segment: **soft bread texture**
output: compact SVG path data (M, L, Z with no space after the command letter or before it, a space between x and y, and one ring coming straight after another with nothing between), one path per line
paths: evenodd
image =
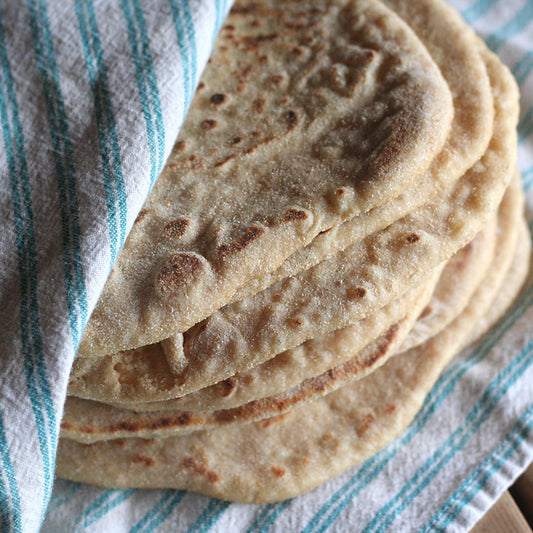
M441 371L465 341L479 319L485 314L499 292L519 292L515 282L511 279L512 291L506 286L507 278L502 286L485 284L478 289L462 314L444 330L424 344L395 357L367 377L281 416L253 423L218 428L165 439L117 439L86 445L62 438L58 447L57 469L59 477L108 487L169 487L186 489L225 499L250 503L265 503L289 498L306 491L374 454L396 437L411 421ZM519 246L514 262L529 265L529 250L527 246ZM512 267L511 272L528 270L523 267ZM499 308L499 316L507 309Z
M324 231L397 196L423 174L446 140L453 114L450 91L433 60L408 26L380 3L372 0L330 1L321 0L304 10L299 2L264 2L260 4L236 4L214 51L173 152L137 220L85 330L79 352L86 355L103 355L156 342L176 333L183 332L228 302L236 290L252 279L274 270L290 255Z
M183 353L187 363L179 375L168 374L166 365L163 374L155 373L152 351L161 351L161 347L154 346L108 357L82 358L75 361L69 386L69 394L99 401L156 401L182 396L255 366L309 339L346 326L371 314L408 289L422 282L427 273L451 256L474 237L493 215L513 174L516 157L516 125L518 114L518 95L516 85L508 70L487 49L482 49L493 85L495 108L495 129L489 146L481 160L444 194L386 228L296 276L278 282L259 294L224 307L183 335ZM120 361L131 356L137 359L137 366L125 365Z

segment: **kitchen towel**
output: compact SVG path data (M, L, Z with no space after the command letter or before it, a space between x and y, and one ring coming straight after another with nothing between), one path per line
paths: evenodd
M54 456L68 373L83 327L131 225L170 150L217 31L230 4L224 0L31 0L0 4L0 119L3 148L0 157L2 231L0 235L0 339L5 352L0 360L0 512L4 531L72 532L233 531L467 531L533 458L533 341L533 285L529 285L511 311L484 340L455 359L432 390L420 413L402 436L370 460L305 495L282 503L259 506L232 504L182 491L107 490L53 479ZM533 185L533 1L455 0L451 2L512 70L522 89L519 159L526 191ZM528 219L533 218L533 189L528 195Z

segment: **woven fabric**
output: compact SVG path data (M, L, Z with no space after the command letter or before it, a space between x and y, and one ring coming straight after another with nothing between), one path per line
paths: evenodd
M418 416L400 438L370 460L307 494L282 503L260 506L232 504L179 490L109 490L53 479L54 457L69 368L84 325L134 219L169 152L218 29L229 6L224 0L80 0L69 2L27 0L21 3L5 2L0 6L0 119L3 148L0 152L0 215L4 223L0 237L0 338L5 348L0 367L0 514L4 531L72 532L233 531L265 532L382 531L467 531L533 459L533 333L533 284L529 285L506 317L480 343L456 357L431 392ZM526 0L451 1L513 72L522 90L522 109L519 127L519 163L527 196L529 220L533 219L533 49L533 3Z

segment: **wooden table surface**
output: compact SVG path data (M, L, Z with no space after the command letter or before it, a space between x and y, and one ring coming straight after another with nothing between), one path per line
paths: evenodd
M502 496L486 514L475 526L470 533L532 533L533 523L533 465L531 465L527 471L521 476L509 490L505 492Z

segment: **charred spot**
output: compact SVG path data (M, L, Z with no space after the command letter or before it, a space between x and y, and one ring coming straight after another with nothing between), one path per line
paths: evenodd
M432 314L433 310L433 309L431 305L427 305L422 312L419 317L419 319L423 319L427 317Z
M335 191L336 196L342 197L345 193L345 189L340 188Z
M180 253L172 256L166 263L161 270L158 277L158 285L163 292L169 291L176 287L185 286L190 280L201 268L201 262L199 258L192 254Z
M260 63L268 63L269 59L267 55L261 55L258 59Z
M305 211L294 209L289 209L281 220L282 223L297 221L306 220L308 216L305 212Z
M408 235L404 238L406 243L411 244L418 242L420 239L420 238L417 234L413 233Z
M197 90L200 91L205 88L206 85L205 84L203 81L200 81L197 87Z
M283 76L281 75L272 75L269 80L271 84L275 85L279 85L281 84L283 80Z
M232 138L230 142L231 145L235 145L239 144L242 140L242 138L238 136L237 136L233 138Z
M366 291L364 288L360 287L349 287L346 291L346 297L351 300L360 299L366 296Z
M286 414L281 414L279 415L278 415L261 420L259 423L261 427L266 428L280 421L286 417Z
M326 234L327 233L331 231L332 229L333 228L328 228L328 229L320 231L319 234L320 235Z
M231 377L225 380L221 381L218 385L219 392L221 396L226 397L230 396L235 389L236 388L236 384L235 380Z
M271 470L274 475L275 476L279 478L283 477L286 473L286 470L280 467L274 466L273 467L272 465Z
M219 247L219 256L222 258L235 254L241 251L252 242L258 238L264 233L264 229L256 226L251 227L247 228L243 236L239 239L235 241L228 245L223 245Z
M244 15L254 13L258 11L259 7L256 3L252 3L245 5L239 2L235 3L231 10L231 14L237 15L239 14Z
M356 428L357 435L361 435L367 432L370 427L375 420L375 416L370 413L363 415L360 419L359 423Z
M227 100L227 96L223 94L219 93L215 93L217 94L213 94L210 98L211 103L218 106L222 104Z
M301 319L297 318L290 318L287 320L287 324L292 327L297 327L303 325L303 321Z
M263 98L257 98L257 99L253 101L253 106L255 111L259 114L263 112L265 107L265 99Z
M208 470L205 465L199 463L192 457L187 457L181 462L181 466L195 474L205 478L212 483L219 481L219 476L216 472Z
M231 154L216 162L214 165L215 168L218 168L224 165L224 164L237 157L237 154Z
M156 463L154 459L150 457L140 454L138 454L133 457L132 458L132 462L136 464L143 464L146 466L155 466Z
M244 78L245 78L250 74L253 69L253 65L249 64L243 68L240 73L240 75Z
M163 230L166 235L173 238L178 238L184 235L187 229L190 224L190 220L183 218L179 218L171 221L166 224Z
M285 116L288 123L288 130L290 131L295 128L298 124L298 117L297 115L294 111L290 110L285 113Z
M217 125L217 121L213 119L206 119L202 121L201 124L202 129L206 130L210 130L216 127Z
M303 54L303 50L301 47L295 46L291 51L292 54L296 56L300 56Z
M135 220L135 224L139 223L140 222L148 215L153 211L151 210L141 209Z
M133 432L138 430L139 428L139 424L134 423L125 421L121 422L118 422L109 426L108 429L109 432L125 431L129 432Z
M223 26L223 30L229 31L233 31L235 30L235 26L234 26L230 24Z

